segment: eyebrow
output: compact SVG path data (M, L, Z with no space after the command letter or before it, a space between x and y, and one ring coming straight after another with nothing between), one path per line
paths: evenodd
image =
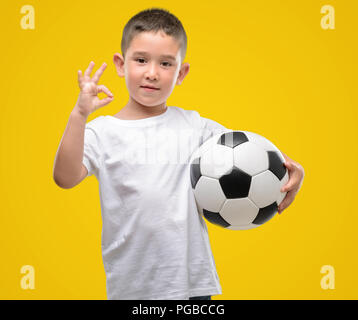
M174 56L170 55L162 55L159 57L164 58L170 59L175 61L177 59ZM148 52L142 51L137 51L132 54L134 55L148 55Z

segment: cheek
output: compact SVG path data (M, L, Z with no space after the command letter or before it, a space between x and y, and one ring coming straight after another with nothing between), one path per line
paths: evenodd
M171 88L175 86L176 81L178 74L175 69L174 71L169 72L164 75L163 74L163 79L165 79L165 82L169 88L170 86Z
M125 73L125 76L127 84L131 86L136 86L138 82L141 78L141 75L139 71L135 68L131 68L129 72L128 68Z
M172 79L171 89L175 89L173 88L175 87L178 76L178 73L175 73L172 78Z

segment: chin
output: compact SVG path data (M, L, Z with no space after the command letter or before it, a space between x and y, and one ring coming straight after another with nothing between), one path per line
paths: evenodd
M155 107L164 103L166 101L147 101L144 99L134 99L137 103L143 106L148 107ZM150 100L149 98L148 100Z

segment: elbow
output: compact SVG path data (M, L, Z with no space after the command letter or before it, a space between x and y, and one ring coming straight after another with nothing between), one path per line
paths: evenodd
M76 185L65 183L59 179L54 174L53 179L54 181L57 186L63 189L70 189L74 187Z

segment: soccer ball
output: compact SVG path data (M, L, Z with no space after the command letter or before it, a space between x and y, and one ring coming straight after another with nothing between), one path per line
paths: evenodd
M278 148L265 138L255 133L244 131L230 131L212 136L194 152L190 160L190 177L195 199L199 213L205 217L207 221L227 229L236 230L243 230L257 227L270 220L276 214L279 205L287 194L279 191L288 182L288 172L284 164L285 160Z

